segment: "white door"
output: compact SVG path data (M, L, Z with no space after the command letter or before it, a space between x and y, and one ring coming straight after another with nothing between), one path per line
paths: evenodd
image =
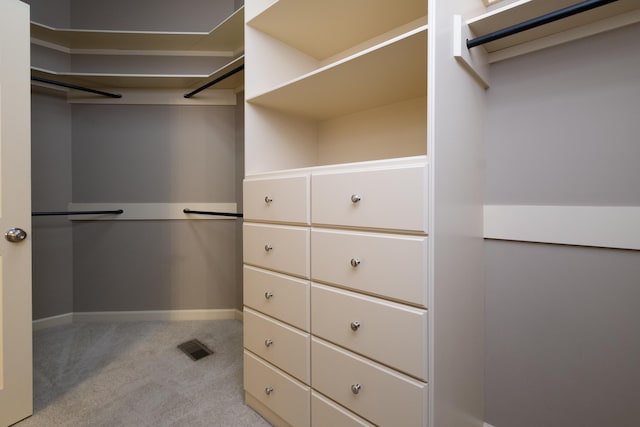
M32 414L32 329L31 306L31 211L30 170L30 47L29 6L17 0L0 0L0 426L7 426ZM25 239L22 230L27 234Z

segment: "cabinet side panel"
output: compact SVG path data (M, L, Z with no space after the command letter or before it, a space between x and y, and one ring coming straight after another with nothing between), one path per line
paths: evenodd
M245 174L249 175L267 171L313 166L316 162L316 123L310 120L294 118L272 110L247 103L246 107L245 148Z
M428 110L429 142L428 151L432 167L430 181L431 208L430 273L432 313L430 337L432 347L431 420L431 426L482 426L484 415L483 403L484 313L483 230L483 152L482 147L485 95L484 91L453 58L453 14L471 16L483 7L479 1L460 0L456 1L431 1L429 7L429 92Z

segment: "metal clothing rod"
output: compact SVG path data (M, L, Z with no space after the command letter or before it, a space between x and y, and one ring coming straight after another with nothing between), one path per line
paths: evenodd
M189 98L205 89L206 89L223 80L235 74L244 69L244 65L240 65L219 77L211 81L189 93L184 95L184 98Z
M210 211L203 211L193 210L186 208L182 210L185 213L209 215L218 216L228 216L242 218L244 214L240 213L218 212Z
M41 212L32 212L32 216L56 216L79 215L83 215L106 214L122 214L125 210L119 209L117 210L109 210L87 211L63 211Z
M122 95L84 87L68 83L51 80L33 76L31 76L31 80L44 83L65 87L73 89L92 93L113 98L122 98Z
M618 0L587 0L541 16L508 27L470 40L467 39L466 44L468 49L490 42L515 34L565 18L583 12L617 1Z

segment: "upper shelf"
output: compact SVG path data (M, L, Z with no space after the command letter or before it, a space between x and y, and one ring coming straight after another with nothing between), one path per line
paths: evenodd
M257 96L250 98L248 102L288 113L293 115L322 120L426 95L427 85L427 25L423 26L295 79Z
M532 29L498 40L483 45L489 54L555 35L609 19L619 18L628 14L640 12L640 5L638 0L618 0L618 1ZM481 36L546 14L576 4L579 0L519 0L475 18L468 20L467 24L475 36ZM612 28L616 28L616 24L611 24ZM628 18L622 21L628 23ZM582 36L591 34L585 32ZM636 20L640 18L636 16Z
M248 25L272 36L297 49L304 52L317 59L322 60L353 46L419 18L427 15L427 2L423 0L404 0L400 8L396 0L371 1L367 0L309 0L305 1L293 0L277 0L264 11L249 21Z
M81 86L88 86L100 88L140 88L144 87L163 88L178 88L187 90L194 88L219 77L239 66L244 64L244 56L241 56L208 75L142 74L111 74L89 73L60 72L32 67L31 74L35 77L45 78ZM215 89L236 89L243 84L243 72L241 71L215 84Z
M162 52L172 51L213 52L229 54L236 54L243 50L244 40L244 7L242 7L209 32L155 32L133 31L90 30L70 29L57 29L33 22L31 24L31 38L56 45L66 49L70 52L85 50L113 50L158 51Z

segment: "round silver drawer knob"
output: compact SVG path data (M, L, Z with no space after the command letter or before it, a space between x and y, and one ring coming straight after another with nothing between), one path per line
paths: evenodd
M9 242L13 243L17 243L22 241L26 239L27 235L27 232L20 228L9 228L5 233L5 239Z
M267 203L268 204L272 202L274 200L268 196L265 196L264 200L266 204Z
M353 394L359 394L359 393L361 389L361 385L359 384L355 384L351 386L351 390Z
M360 259L356 258L352 258L350 261L351 266L355 268L356 267L360 265L361 261Z
M356 331L360 328L361 325L360 322L356 321L354 321L350 323L350 326L351 330Z
M272 298L275 295L270 291L266 291L264 295L267 300Z
M274 391L273 387L267 386L269 387L265 387L265 392L268 396L269 395Z
M351 200L354 204L359 202L360 200L361 202L361 196L357 194L353 194L352 196L351 194Z
M271 339L266 339L264 343L266 347L271 347L269 346L273 345L273 340Z
M266 245L265 243L264 250L267 252L271 251L272 249L273 251L273 248L271 244L267 243Z

